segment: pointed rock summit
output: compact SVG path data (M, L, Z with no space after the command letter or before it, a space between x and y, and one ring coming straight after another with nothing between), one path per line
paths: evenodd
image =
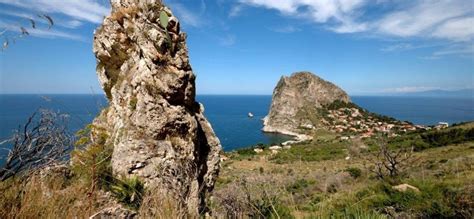
M301 136L302 130L319 126L321 118L318 118L318 111L326 106L338 101L349 103L350 99L347 93L332 83L324 80L317 76L309 72L299 72L293 74L289 77L283 76L279 81L273 92L271 107L269 113L265 118L263 131L268 132L274 132L298 136Z
M138 176L148 188L157 188L185 208L194 213L202 212L205 192L212 190L219 170L219 156L221 145L211 126L203 114L204 108L195 99L195 76L190 65L186 43L186 34L182 32L177 18L158 0L111 0L112 12L104 20L102 25L95 31L93 48L97 59L97 75L109 101L109 105L93 122L95 129L105 130L108 136L107 143L113 145L113 153L111 163L114 175L122 177Z

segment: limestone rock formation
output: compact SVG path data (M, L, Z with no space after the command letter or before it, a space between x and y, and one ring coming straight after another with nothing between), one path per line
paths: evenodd
M275 132L298 136L302 138L301 130L306 128L317 128L320 124L317 111L325 106L329 105L335 101L350 102L349 96L341 89L330 82L324 80L309 72L299 72L293 74L289 77L283 76L278 83L273 92L272 103L269 113L265 118L263 131L268 132Z
M189 62L185 33L181 31L178 20L167 7L163 6L160 0L111 0L112 12L95 32L93 49L97 59L97 75L109 101L109 106L93 121L94 127L106 130L108 137L107 144L113 144L113 153L111 163L114 175L127 177L138 176L150 188L157 188L194 214L202 210L205 192L213 188L219 168L221 145L211 126L203 114L204 108L195 99L195 77Z

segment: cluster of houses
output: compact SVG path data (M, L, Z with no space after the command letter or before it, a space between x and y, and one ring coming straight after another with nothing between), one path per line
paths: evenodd
M322 120L322 123L328 127L334 132L342 134L341 140L346 140L350 138L355 138L355 136L362 138L369 138L379 133L385 133L390 137L394 137L398 136L398 133L422 130L428 130L432 128L420 125L414 125L407 122L403 122L395 120L386 119L382 119L376 116L370 114L357 108L341 108L336 110L329 110L326 118ZM434 127L438 129L448 127L447 123L440 124Z

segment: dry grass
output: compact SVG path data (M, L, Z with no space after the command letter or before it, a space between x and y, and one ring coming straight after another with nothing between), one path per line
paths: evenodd
M98 203L90 198L87 194L87 188L83 185L79 183L72 183L68 175L63 172L59 172L53 174L43 175L39 173L32 174L29 178L17 178L5 181L0 184L0 190L2 194L2 198L0 201L0 218L74 218L72 217L86 218L97 210L99 206L95 204L89 205L90 201Z

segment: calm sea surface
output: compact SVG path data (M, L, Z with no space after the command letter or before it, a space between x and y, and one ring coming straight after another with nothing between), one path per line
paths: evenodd
M271 100L271 96L210 95L201 95L196 98L204 104L206 114L226 151L259 143L276 143L288 140L288 136L261 133L262 118L267 114ZM38 95L0 95L0 139L4 139L11 134L13 129L17 128L19 124L24 124L29 115L39 108L53 109L70 115L70 131L76 131L92 120L102 107L106 106L107 102L103 96L95 95L43 95L48 98ZM443 121L451 123L474 120L474 99L436 98L404 97L368 97L356 96L351 99L359 105L373 112L390 116L402 120L407 120L417 124L431 125ZM248 118L248 112L253 112L254 118ZM5 152L0 151L0 155Z

